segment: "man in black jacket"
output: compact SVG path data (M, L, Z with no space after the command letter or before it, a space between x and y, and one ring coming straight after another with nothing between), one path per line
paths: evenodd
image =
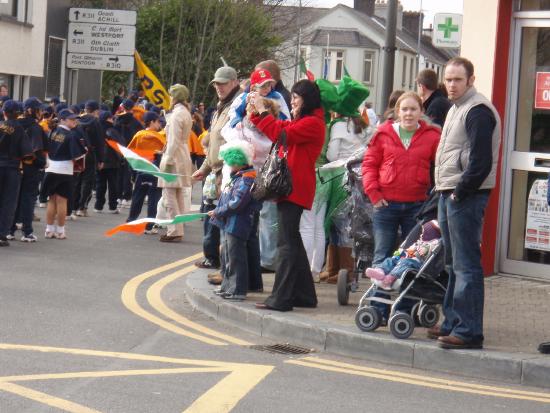
M443 127L447 113L452 105L444 91L444 85L439 89L438 82L438 78L436 72L430 69L426 69L419 72L416 80L418 88L418 93L422 100L424 111L426 116L431 119L433 123Z

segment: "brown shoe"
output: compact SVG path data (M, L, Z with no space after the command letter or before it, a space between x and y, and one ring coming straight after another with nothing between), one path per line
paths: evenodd
M159 240L161 241L159 242L168 242L175 243L180 242L183 240L183 236L176 236L162 235Z
M338 257L337 252L337 247L331 244L329 244L327 251L325 270L320 273L320 281L325 282L331 277L337 274L339 269Z
M338 274L334 275L333 275L327 278L326 281L329 284L337 284L338 278Z
M221 285L223 280L223 278L221 274L219 273L210 273L212 274L208 274L207 279L208 282L213 285Z
M440 336L438 339L438 343L439 347L446 349L482 349L483 347L482 342L474 341L467 341L455 336L450 335L446 336Z
M429 328L427 331L427 337L435 340L443 336L448 336L448 334L441 331L439 326L434 326L436 327Z

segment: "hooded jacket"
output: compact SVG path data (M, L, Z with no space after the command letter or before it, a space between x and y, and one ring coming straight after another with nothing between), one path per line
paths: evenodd
M414 134L407 149L393 128L393 120L388 120L381 125L371 140L365 153L362 166L363 187L373 205L382 199L397 202L416 202L426 200L428 191L431 184L430 170L435 157L441 133L440 129L421 120L419 122L420 126Z

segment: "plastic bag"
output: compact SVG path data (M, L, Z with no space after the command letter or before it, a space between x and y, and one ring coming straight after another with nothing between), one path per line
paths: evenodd
M216 173L212 172L205 178L205 181L203 187L203 195L205 199L210 200L214 200L218 198L217 195L216 177Z

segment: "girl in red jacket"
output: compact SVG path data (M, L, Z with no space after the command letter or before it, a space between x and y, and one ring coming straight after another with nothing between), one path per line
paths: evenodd
M373 225L375 246L373 267L379 266L387 257L391 256L396 247L398 230L405 236L411 231L415 224L415 218L422 204L426 199L431 183L430 169L434 160L441 133L440 129L422 120L422 101L415 92L406 92L399 97L395 107L396 119L386 121L380 126L369 144L364 157L362 168L364 189L374 207Z
M264 303L258 303L256 307L281 311L291 311L294 306L303 307L316 307L317 299L309 263L299 230L301 214L304 209L311 209L315 193L316 178L315 173L315 163L323 147L325 132L324 113L321 107L320 91L316 84L308 80L301 80L294 85L291 92L292 121L275 119L266 109L262 98L253 94L249 94L249 102L257 114L251 115L251 121L273 142L277 141L282 130L286 131L288 148L288 163L292 178L293 190L290 195L279 199L277 204L278 226L277 258L275 280L272 293Z

